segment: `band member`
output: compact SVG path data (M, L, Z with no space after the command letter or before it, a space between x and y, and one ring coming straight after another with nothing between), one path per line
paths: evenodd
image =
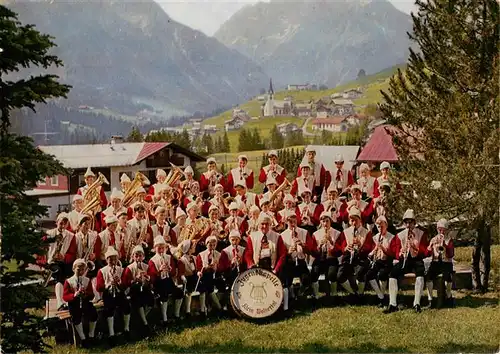
M153 232L146 216L146 209L142 203L136 203L133 209L134 211L134 217L130 220L128 222L132 229L132 239L134 244L143 246L143 248L147 248L151 249L153 238Z
M423 259L427 255L428 239L426 233L422 230L416 227L415 215L413 209L407 209L403 217L403 221L405 229L397 235L401 243L401 250L399 260L394 266L389 277L389 306L383 313L390 313L398 310L397 303L398 279L408 273L415 273L416 277L415 286L415 295L413 307L417 313L421 312L420 301L424 286L424 277L425 269Z
M77 259L73 264L73 269L74 275L66 280L64 284L64 291L63 300L68 303L68 307L72 318L73 325L84 347L88 347L94 339L95 330L97 322L97 312L91 301L93 295L93 291L90 279L84 275L86 271L86 262L82 259ZM89 328L88 339L86 338L83 329L82 319L85 315L89 321Z
M271 211L271 203L267 198L263 197L260 201L262 212L263 213L267 214L271 219L272 220L271 227L274 229L278 227L278 222L273 211Z
M155 209L156 224L151 226L153 240L158 236L162 236L169 245L176 247L177 245L177 236L174 231L166 221L166 209L160 206Z
M322 205L318 205L312 202L311 199L312 197L311 190L307 189L304 189L301 194L303 201L298 207L300 215L300 222L301 226L305 228L310 232L316 231L315 229L319 223L320 216L322 212Z
M399 256L401 245L399 238L389 232L388 231L388 224L386 219L383 215L376 219L377 228L380 232L373 237L375 245L374 249L370 252L369 256L371 259L371 265L366 274L366 282L369 282L372 288L375 292L379 300L379 307L384 307L385 303L384 299L390 273L392 269L394 260L399 259Z
M52 274L56 280L55 291L57 302L57 307L59 311L64 309L67 305L63 299L63 285L66 278L72 274L72 264L76 258L77 254L77 242L74 234L67 230L69 222L67 213L60 213L57 217L57 227L46 232L48 233L43 237L43 241L49 244L47 255L47 263L52 270Z
M134 235L134 231L132 225L128 224L128 218L126 213L123 212L118 215L118 224L115 232L116 242L120 247L116 248L119 253L119 258L123 265L127 264L130 260L132 255L131 253L132 243Z
M105 254L110 247L111 247L118 251L124 246L116 236L116 231L118 224L118 219L113 215L112 215L105 218L106 229L99 234L101 245L101 260L105 261ZM117 243L120 242L120 244Z
M125 194L129 187L131 183L131 179L130 178L127 174L123 173L121 174L120 180L121 192Z
M242 208L239 212L239 216L247 216L249 210L252 205L256 205L259 206L259 200L256 194L248 191L246 185L244 185L244 181L236 181L235 184L236 194L235 201L240 204Z
M154 213L154 204L153 197L150 195L146 195L142 204L144 205L146 214L146 219L150 225L156 222L156 219Z
M343 204L338 198L338 192L336 188L330 185L327 190L327 198L322 204L323 210L329 213L332 221L332 227L339 231L343 230L342 224L342 220L340 212ZM347 210L347 206L345 206L344 209Z
M292 288L294 278L300 278L301 288L307 288L310 284L310 273L306 262L306 258L314 248L313 240L306 229L298 227L297 217L294 212L286 214L287 229L280 234L287 251L287 260L285 265L284 272L286 273L284 287L288 288Z
M147 327L149 327L145 312L145 307L153 305L154 301L150 282L150 278L147 274L148 266L144 261L145 254L143 248L140 246L135 246L132 252L133 262L126 267L123 273L122 280L122 285L126 293L130 296L130 300L132 308L137 309L141 320L146 330L150 329Z
M308 146L306 149L307 163L310 168L310 173L314 178L314 189L312 189L314 196L321 196L326 185L327 187L328 185L326 180L327 172L324 166L320 161L319 163L315 161L316 154L316 150L312 146ZM297 176L300 177L302 176L302 169L300 165L297 171Z
M260 230L249 235L244 253L244 257L247 268L259 267L273 272L278 275L284 285L286 282L286 274L282 271L286 260L287 250L280 234L271 230L271 219L266 215L261 215L259 225ZM289 293L288 288L284 287L284 293L283 302L284 310L288 311L289 299L288 297Z
M188 204L192 202L197 201L196 200L200 194L200 187L198 182L194 181L190 186L190 189L185 191L183 202L182 204L184 209L186 209Z
M338 262L338 255L337 241L341 233L332 227L333 220L330 212L324 211L321 215L320 219L321 223L321 228L313 234L313 248L312 253L314 260L312 264L311 277L313 294L316 300L319 299L319 276L323 273L330 286L328 295L335 297L337 296L337 275L339 263Z
M188 194L191 192L191 188L193 183L199 183L194 180L194 171L192 167L191 166L187 166L184 171L185 180L181 182L180 182L183 194Z
M88 167L84 175L84 177L86 185L78 189L77 194L81 195L85 198L85 194L88 189L95 181L95 175L92 171L90 167ZM106 208L108 204L107 198L103 188L100 186L98 186L99 193L100 197L100 205L102 209Z
M141 204L145 207L144 203L146 196L147 196L146 191L143 187L141 187L137 189L134 200L131 204L131 206L127 209L129 220L133 218L134 216L134 207L139 204Z
M186 213L179 207L176 210L176 214L175 218L176 224L173 228L173 230L176 236L176 240L179 240L181 229L186 225L187 217Z
M337 155L335 159L335 167L333 170L333 175L330 175L330 172L328 172L329 176L327 178L328 181L335 186L340 194L344 193L350 185L352 185L354 182L351 172L344 168L344 159L342 155Z
M210 205L213 206L217 207L220 212L221 216L223 217L228 216L229 212L226 206L227 202L223 197L224 192L224 188L221 184L217 184L214 189L214 196L209 201Z
M349 219L350 227L344 230L339 238L339 243L342 254L338 275L338 281L350 295L354 295L355 293L350 284L349 279L354 276L357 283L357 294L361 296L364 292L366 274L370 266L370 262L368 256L374 247L372 233L362 226L361 213L355 206L349 209Z
M389 195L391 188L390 189L390 184L388 182L384 182L378 186L379 189L378 196L373 199L373 206L375 217L384 216L388 219L388 205L387 196Z
M157 169L156 175L157 183L154 184L150 186L148 193L149 195L156 196L158 193L157 188L159 188L163 187L167 176L166 172L162 169Z
M269 200L274 199L281 198L281 202L283 198L283 194L282 192L280 196L277 195L273 197L273 195L277 188L278 187L276 179L269 175L266 181L267 192L263 193L261 199L266 198ZM274 204L279 205L278 201L272 204Z
M299 209L296 205L295 200L292 195L288 194L286 194L284 198L284 203L285 207L284 209L279 211L276 216L277 220L280 225L283 225L283 229L286 222L285 219L285 214L290 211L295 212L297 216L297 220L301 220L301 217Z
M200 308L203 316L207 317L206 294L208 293L215 308L220 311L222 308L220 304L218 296L215 292L216 284L220 282L218 279L218 267L220 259L220 253L216 251L217 239L215 236L209 236L206 240L207 249L197 255L196 262L197 274L200 281L198 288L199 294ZM217 288L222 290L222 287L218 286Z
M234 188L236 181L244 182L248 189L253 189L254 185L254 175L252 170L247 166L248 162L248 159L246 155L239 155L238 158L238 163L239 163L238 167L231 169L227 177L227 187L226 185L227 190L232 196L236 196L236 191Z
M94 263L94 269L89 269L87 276L91 279L94 292L94 302L98 302L100 299L100 295L96 288L96 278L97 270L103 265L101 259L102 245L101 240L97 232L90 229L92 221L91 217L88 215L81 215L79 222L79 230L75 236L77 243L77 258L83 258L86 262L90 261Z
M350 187L352 196L352 199L347 203L349 208L355 206L359 211L360 209L362 221L364 225L372 224L373 202L367 202L361 199L362 197L362 190L360 186L355 184Z
M262 167L260 171L259 178L259 183L264 183L267 181L267 177L270 176L274 178L278 183L279 186L285 180L286 176L286 170L281 166L277 164L277 160L278 156L276 151L272 149L268 154L269 165Z
M259 219L261 212L259 208L255 205L250 208L249 212L249 216L247 221L248 225L248 229L247 232L250 233L255 232L259 230Z
M310 174L311 170L309 165L306 161L300 164L301 173L302 171L301 176L296 178L292 184L292 187L290 193L293 196L302 195L303 191L306 190L315 191L315 177ZM319 196L314 195L314 201ZM322 195L320 193L319 197Z
M176 275L176 271L174 257L168 254L166 250L167 245L163 237L159 236L154 239L154 246L156 254L150 259L148 267L148 274L153 285L154 292L159 296L161 306L162 326L166 326L167 322L168 297L172 295L176 298L175 307L180 309L182 302L182 294L175 285L173 280Z
M449 222L445 219L440 219L437 224L437 229L438 235L432 238L427 249L428 252L432 258L432 260L426 276L428 296L430 307L433 307L432 297L433 295L433 285L438 276L442 274L446 289L446 301L449 306L453 306L452 287L453 262L454 252L454 248L453 241L449 232Z
M220 251L229 244L228 233L226 233L225 228L224 221L220 219L220 213L217 207L212 205L209 210L209 219L210 229L209 234L214 236L218 238L217 250Z
M228 235L231 230L238 230L242 234L246 234L248 229L248 223L246 219L238 215L239 206L235 201L229 205L229 211L230 215L225 221L226 223L225 228Z
M78 228L78 222L80 217L81 211L84 205L83 202L83 196L77 194L73 196L72 203L73 209L68 215L69 224L70 230L71 232L76 233Z
M361 177L357 180L357 184L360 186L362 194L367 197L372 198L377 197L379 192L378 187L378 182L376 178L370 175L370 167L364 163L360 165L359 170Z
M189 317L191 316L191 306L192 294L195 288L198 279L196 265L196 257L192 255L191 242L190 240L184 240L179 246L180 256L178 262L178 276L183 284L183 288L185 307L186 316Z
M226 285L226 289L230 289L232 285L238 274L244 271L243 255L245 248L240 246L241 236L238 230L233 230L229 235L230 245L222 250L221 255L219 266L219 270L223 275Z
M117 309L123 314L124 328L124 335L126 339L130 339L130 311L131 313L130 303L128 302L124 291L125 289L121 282L123 269L118 263L118 252L112 247L110 247L105 254L107 265L99 270L97 276L97 290L102 293L102 296L104 304L104 315L107 321L109 337L110 342L113 343L115 339L114 322L114 314Z
M153 200L155 201L155 205L164 207L168 207L170 200L169 200L172 195L173 189L165 184L159 184L155 189L155 193L158 193L153 196Z
M127 209L121 205L121 202L124 196L122 192L119 191L115 188L114 187L110 197L111 205L101 213L101 224L105 226L105 218L109 216L115 215L116 217L119 213L126 212L127 212Z
M377 178L377 181L379 185L383 184L384 183L389 183L390 185L389 176L391 166L389 162L383 161L380 166L381 176Z
M208 170L201 175L200 182L200 192L208 191L211 197L214 195L214 189L215 185L220 184L224 187L224 190L226 190L226 184L225 179L222 173L218 172L217 169L216 160L213 158L207 158L207 166Z

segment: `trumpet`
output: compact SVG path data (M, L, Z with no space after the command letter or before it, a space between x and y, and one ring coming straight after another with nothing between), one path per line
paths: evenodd
M77 289L81 291L83 291L83 277L79 276L77 278ZM83 309L84 292L81 292L79 298L80 296L80 309Z
M354 258L357 253L359 248L359 244L358 233L357 229L354 229L353 236L353 240L352 244L349 245L350 249L350 264L352 264Z
M407 239L405 245L404 255L403 268L404 269L407 260L410 254L411 250L411 244L413 241L414 236L413 234L413 230L408 230L408 234Z
M240 180L246 180L248 178L248 174L245 170L241 169L239 170L240 174Z
M150 277L147 273L147 271L142 269L141 266L140 262L136 261L138 272L136 277L137 281L141 283L141 289L140 287L141 292L143 291L143 287L150 281Z

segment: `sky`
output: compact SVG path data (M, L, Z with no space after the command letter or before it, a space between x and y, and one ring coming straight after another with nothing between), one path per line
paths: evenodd
M190 27L201 31L210 36L214 34L220 26L236 12L245 5L258 2L258 0L155 0L164 8L171 18ZM409 14L414 7L414 0L389 0L397 8ZM264 2L269 0L260 0Z

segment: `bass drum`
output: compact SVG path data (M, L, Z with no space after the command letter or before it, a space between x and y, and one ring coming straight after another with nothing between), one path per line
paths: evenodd
M252 268L240 274L235 280L232 286L230 297L231 304L234 310L239 316L252 319L261 319L271 316L277 312L283 300L283 288L280 279L273 273L267 270L259 268Z

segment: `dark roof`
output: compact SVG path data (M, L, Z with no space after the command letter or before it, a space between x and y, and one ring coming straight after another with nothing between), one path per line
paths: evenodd
M393 144L391 135L386 131L392 127L384 124L383 126L378 126L366 144L363 148L356 161L376 162L380 162L384 161L391 162L398 162L398 156Z

